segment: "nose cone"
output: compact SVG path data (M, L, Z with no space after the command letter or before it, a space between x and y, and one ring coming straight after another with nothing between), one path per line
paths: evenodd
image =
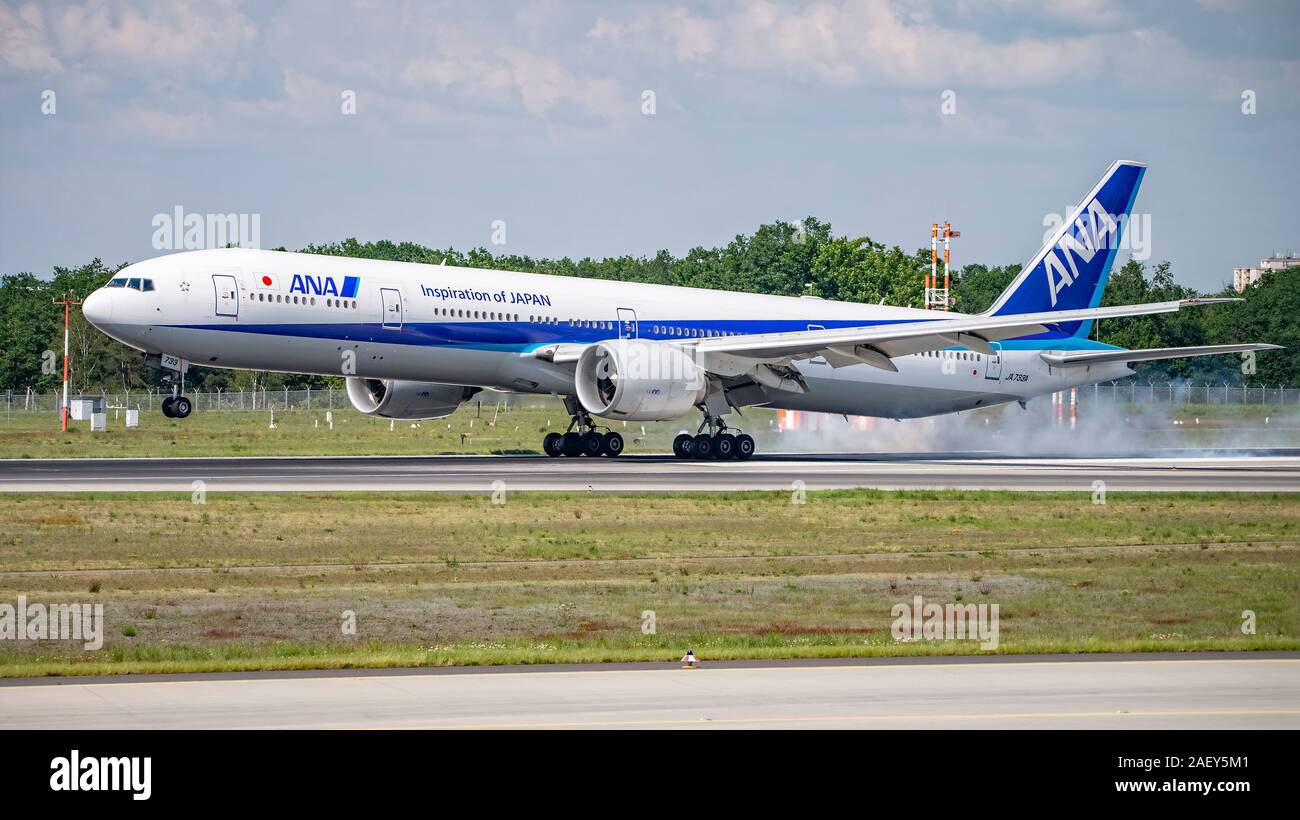
M101 329L111 322L113 311L113 296L102 288L91 293L82 304L82 312L86 319L92 324Z

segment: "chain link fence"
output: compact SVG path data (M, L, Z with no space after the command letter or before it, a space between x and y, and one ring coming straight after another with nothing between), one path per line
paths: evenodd
M345 389L326 387L298 390L280 389L217 391L213 392L185 391L185 395L192 400L195 411L266 410L335 410L351 408ZM166 389L119 393L95 393L73 394L70 398L102 398L106 409L138 409L148 411L159 409L162 401L172 393ZM6 391L4 397L4 412L58 412L62 395L58 392ZM473 399L487 406L525 407L544 406L559 400L546 396L484 392Z
M1175 382L1154 383L1126 380L1078 388L1076 396L1078 404L1093 403L1150 405L1166 404L1249 405L1272 407L1300 406L1300 388L1279 385ZM195 411L250 410L333 410L351 408L345 389L326 387L300 390L244 390L208 392L186 391L185 395L193 400ZM155 410L170 393L163 390L137 392L80 394L80 398L102 397L106 409L127 409ZM5 391L4 412L58 412L60 396L59 392ZM551 406L558 401L555 397L504 393L482 393L474 399L485 406L522 407Z
M1300 388L1279 385L1178 382L1140 382L1135 379L1077 388L1080 403L1090 399L1095 403L1149 405L1168 404L1287 406L1300 406Z

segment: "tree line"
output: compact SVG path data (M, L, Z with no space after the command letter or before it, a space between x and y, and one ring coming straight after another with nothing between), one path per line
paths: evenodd
M474 249L434 248L410 242L347 240L302 248L303 252L372 259L453 265L794 296L804 295L860 303L921 306L924 275L930 264L929 248L907 250L862 237L834 236L830 224L810 217L798 223L774 221L716 248L695 247L679 258L665 249L651 256L552 259ZM1160 315L1105 320L1094 327L1094 339L1131 349L1261 341L1285 345L1288 350L1259 353L1251 374L1236 357L1215 357L1140 364L1139 379L1300 385L1300 359L1293 352L1300 340L1300 268L1269 273L1244 293L1245 301ZM95 260L76 268L56 267L47 280L28 272L0 276L0 389L49 391L61 381L62 308L52 302L66 295L82 299L123 267ZM104 336L74 311L71 336L73 392L141 390L162 384L163 373L145 366L141 354ZM1102 305L1132 304L1230 293L1201 294L1175 282L1169 262L1150 265L1133 259L1112 273ZM967 264L955 273L954 310L972 314L987 309L1020 270L1020 264L999 265ZM277 389L328 385L328 377L192 368L186 386L201 390Z

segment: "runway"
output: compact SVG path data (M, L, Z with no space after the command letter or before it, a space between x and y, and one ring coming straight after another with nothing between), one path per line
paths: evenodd
M1022 458L993 453L792 455L757 456L746 462L695 462L655 456L627 456L619 458L549 458L542 456L454 456L0 460L0 492L192 492L198 480L208 492L428 491L447 492L489 492L493 489L614 492L789 490L800 482L807 489L842 489L847 488L1093 491L1095 482L1104 481L1106 491L1189 491L1300 492L1300 453L1294 450L1269 450L1250 454L1192 451L1153 452L1136 457L1078 457Z
M688 671L673 663L571 667L275 673L76 680L64 678L0 682L0 726L11 729L214 728L667 728L1091 728L1095 729L1208 728L1300 729L1300 657L1293 653L1208 653L1191 655L999 657L709 663Z

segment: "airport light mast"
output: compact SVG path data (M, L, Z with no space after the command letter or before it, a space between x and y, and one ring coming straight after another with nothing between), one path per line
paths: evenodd
M925 281L924 309L939 309L947 311L951 309L950 292L951 239L960 236L960 232L952 229L950 223L946 221L943 223L944 255L944 283L942 288L938 287L938 241L940 234L938 223L932 223L932 239L931 270Z
M66 433L68 425L69 403L69 347L70 325L70 306L82 304L79 300L70 299L65 292L63 300L52 300L53 304L64 306L65 318L63 353L63 373L61 411L61 422L62 432Z

